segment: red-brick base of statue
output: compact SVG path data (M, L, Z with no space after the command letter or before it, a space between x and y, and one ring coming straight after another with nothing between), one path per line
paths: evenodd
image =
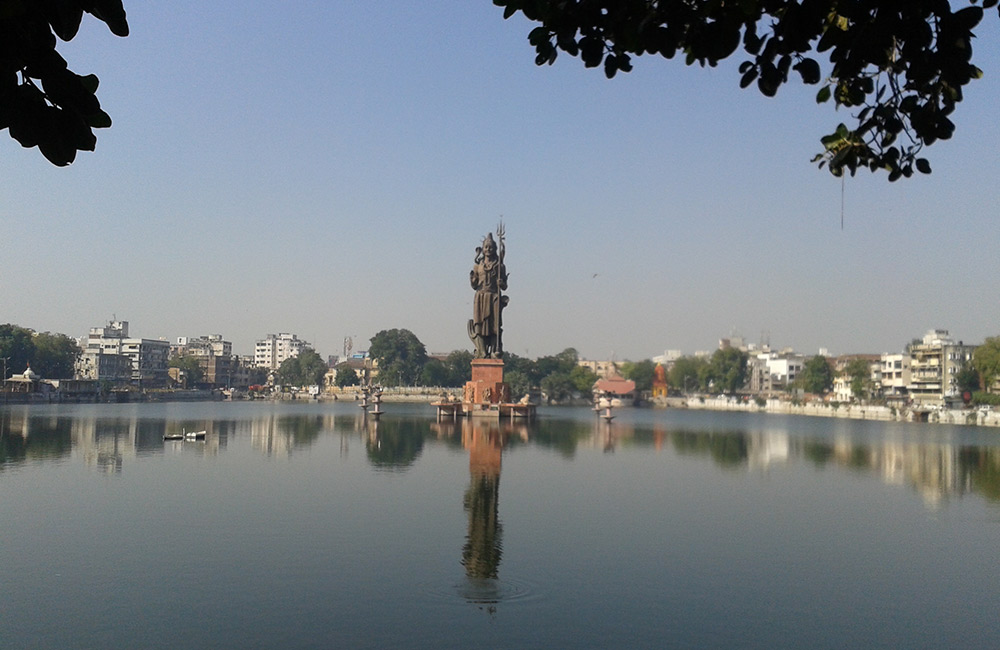
M503 372L504 364L502 359L473 359L471 363L472 378L465 386L464 397L463 401L468 404L477 405L485 405L506 403L510 401L509 388L503 381Z
M449 418L455 419L460 416L503 418L520 418L533 419L535 415L535 405L528 402L527 398L515 403L511 403L510 388L503 380L504 362L500 359L473 359L471 363L471 380L466 383L461 401L446 398L433 404L437 409L438 420Z

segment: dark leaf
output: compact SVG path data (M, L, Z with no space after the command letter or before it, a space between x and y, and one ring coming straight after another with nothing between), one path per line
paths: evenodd
M756 68L752 68L744 73L740 81L740 87L745 88L751 84L758 77L758 72Z
M112 121L109 115L102 110L98 110L95 114L86 116L86 122L90 127L97 128L108 128L112 126Z
M613 54L609 54L605 57L604 64L604 70L607 78L610 79L614 77L617 71L617 57Z
M48 5L50 10L49 19L52 29L58 37L64 41L69 41L76 35L82 18L83 10L80 6L74 3L66 2L53 2Z
M92 0L93 7L86 10L95 16L106 23L113 34L123 37L128 36L129 30L126 18L126 14L121 0Z
M794 68L800 75L804 83L809 84L815 84L819 82L820 78L820 66L814 59L806 58L794 65Z

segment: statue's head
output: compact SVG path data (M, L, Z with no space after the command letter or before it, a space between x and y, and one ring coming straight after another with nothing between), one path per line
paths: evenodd
M492 233L488 233L483 241L483 245L482 247L484 256L487 258L495 257L496 253L496 244L492 237Z

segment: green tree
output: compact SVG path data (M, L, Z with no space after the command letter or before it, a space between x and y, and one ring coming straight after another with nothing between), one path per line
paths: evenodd
M334 383L339 387L354 386L360 384L360 379L354 369L347 362L342 362L336 366L336 373Z
M121 0L33 0L0 3L0 129L7 128L10 136L26 148L37 147L52 164L63 166L73 162L77 151L93 151L97 141L92 129L110 127L111 119L101 108L96 96L99 80L93 73L82 77L68 69L67 63L56 50L56 37L67 42L76 36L84 11L104 22L113 34L124 37L128 35L126 16Z
M540 24L527 35L539 65L554 63L559 50L581 58L586 67L602 67L607 77L632 70L632 56L655 53L669 59L680 53L686 63L714 66L743 49L739 68L741 88L754 84L766 96L773 96L792 75L820 88L815 99L854 111L852 128L842 124L821 140L824 151L815 158L837 176L863 168L887 170L891 181L918 171L929 173L929 163L919 156L923 147L951 137L954 127L950 116L963 97L963 88L983 73L971 63L973 31L983 17L983 8L995 7L997 0L943 2L939 0L908 0L904 2L845 2L841 0L741 0L737 2L674 0L615 2L605 0L494 0L508 19L520 10L526 18Z
M746 380L748 354L736 348L726 348L717 350L713 353L708 363L706 377L714 389L726 393L732 393L742 388Z
M833 387L833 373L827 358L821 355L815 355L805 361L803 368L797 379L797 383L808 393L821 394L828 392Z
M549 403L562 401L572 396L575 387L569 373L563 372L553 372L544 377L541 382L541 389L545 394L546 398Z
M451 383L451 376L445 363L438 359L433 358L429 358L424 365L420 373L419 385L424 386L449 386Z
M43 377L53 379L68 379L74 376L75 365L81 353L80 347L75 340L63 334L53 334L49 332L44 332L34 336L33 340L35 349L32 361L32 368Z
M589 368L585 366L577 365L569 372L569 377L576 391L580 393L589 394L593 389L594 384L598 380L598 376Z
M521 374L528 385L528 389L532 388L539 387L542 376L541 372L536 361L507 352L504 353L505 369L505 380L509 381L510 375L516 372ZM526 389L523 393L529 392Z
M307 348L302 350L297 356L300 376L300 385L322 385L325 376L329 369L328 363L315 351Z
M469 351L465 350L454 350L448 356L445 361L449 376L448 383L443 385L457 387L463 386L466 382L471 380L471 363L474 355Z
M504 380L509 386L511 398L516 402L525 395L530 394L533 386L527 375L522 370L514 370L509 372L505 371L504 376Z
M270 373L268 368L251 367L247 369L247 381L248 385L265 385L268 381L268 377Z
M192 355L175 355L168 360L168 367L173 368L177 368L183 371L185 379L184 383L185 387L192 387L203 382L204 376L204 371L197 357Z
M974 393L980 389L980 379L979 374L972 363L963 363L963 364L956 376L956 384L960 393L966 393L964 392Z
M576 348L567 348L558 354L553 356L547 356L538 358L535 363L537 371L541 378L554 373L563 373L568 375L578 364L578 354Z
M301 387L322 384L325 375L328 370L328 366L321 356L313 350L305 348L297 356L286 359L277 370L276 374L281 384Z
M703 357L684 356L676 359L668 374L668 384L686 393L693 389L704 389L703 379L707 376L708 361Z
M421 372L427 360L425 347L413 333L405 329L393 329L379 331L370 341L369 352L370 356L377 361L379 371L378 378L380 383L386 386L414 386L419 382Z
M868 397L872 388L871 371L871 367L868 361L859 358L850 361L844 369L844 375L850 379L850 384L852 395L856 398L860 399Z
M652 385L655 372L655 365L651 360L648 359L637 362L624 362L622 369L622 374L624 378L631 380L635 382L637 391L644 392L652 390Z
M987 337L983 344L977 347L973 355L973 366L979 374L983 389L987 392L992 392L995 384L1000 375L1000 337Z
M15 374L24 372L34 356L35 350L35 344L32 330L8 323L0 326L0 359L6 359L7 375L4 380Z

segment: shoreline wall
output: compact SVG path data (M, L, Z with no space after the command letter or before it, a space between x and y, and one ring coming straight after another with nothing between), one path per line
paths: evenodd
M919 409L872 405L815 403L811 402L796 404L786 400L768 399L763 407L753 400L745 401L736 398L712 397L710 398L673 399L658 405L697 410L708 410L754 412L883 421L915 422L1000 427L1000 412L982 408L976 409Z

